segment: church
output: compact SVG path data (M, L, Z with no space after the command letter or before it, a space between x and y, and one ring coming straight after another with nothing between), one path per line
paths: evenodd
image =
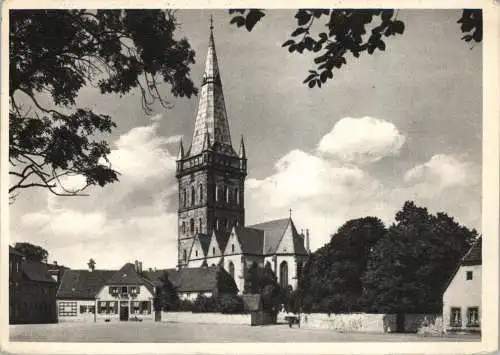
M244 291L244 282L247 270L255 263L261 267L270 266L276 275L281 286L296 288L300 274L309 252L309 231L299 233L291 217L266 222L249 226L245 225L244 189L247 172L247 155L242 134L238 151L233 147L225 104L221 79L214 41L213 27L211 24L207 56L200 91L198 107L191 144L186 150L181 140L177 158L176 175L178 182L178 269L220 265L234 278L240 292Z

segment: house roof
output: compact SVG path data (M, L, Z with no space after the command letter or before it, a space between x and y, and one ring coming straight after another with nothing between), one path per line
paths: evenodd
M482 263L482 237L479 237L477 240L467 253L466 253L461 262L461 265L481 265Z
M148 271L143 273L150 281L156 284L161 284L161 278L164 273L167 272L169 279L179 292L212 292L217 285L217 273L218 269L217 265L212 267L186 268L178 269L167 269L154 271L152 272Z
M13 247L9 245L9 255L14 255L22 257L24 257L24 254L23 254Z
M57 294L57 298L95 299L97 293L108 281L116 272L116 270L96 270L92 271L86 270L73 270L69 269L64 272Z
M30 280L40 282L56 283L54 279L50 275L48 270L45 264L43 263L26 260L21 265L21 270Z
M136 271L135 265L131 263L126 263L121 269L114 273L114 274L107 282L108 284L119 285L140 285L144 284L144 280L141 277Z
M256 254L260 255L263 251L264 233L262 230L251 228L246 227L242 228L237 228L236 232L242 251L242 253L249 254Z

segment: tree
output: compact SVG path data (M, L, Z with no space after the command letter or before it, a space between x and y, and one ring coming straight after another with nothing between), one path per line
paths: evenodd
M298 295L305 310L311 310L327 312L342 312L361 311L360 300L362 293L362 285L361 278L366 270L369 257L375 244L385 236L386 229L382 221L374 217L366 217L348 221L332 236L330 242L312 254L310 258L306 263L302 276L299 282Z
M165 311L177 310L180 304L180 300L177 291L175 287L169 279L168 271L165 271L160 279L162 286L158 288L159 292L158 298L161 309Z
M28 243L16 243L14 247L17 250L25 256L26 260L40 262L47 263L48 255L48 251L43 248L39 246Z
M314 60L316 67L310 71L304 82L311 88L316 86L320 88L326 81L333 78L333 72L346 64L349 54L357 58L363 53L373 54L376 50L385 51L386 45L384 39L404 33L405 25L398 17L398 10L388 9L299 9L295 15L297 26L291 34L291 38L285 41L282 46L288 48L289 53L298 53L309 52L318 53ZM462 38L468 42L473 41L477 43L482 41L482 9L465 9L457 22L461 24ZM233 15L230 23L250 31L265 17L265 11L258 9L230 9L229 14ZM314 25L319 22L328 30L314 32Z
M12 199L22 189L37 187L49 189L53 194L67 196L80 195L87 187L97 185L101 186L118 181L118 174L107 159L110 149L108 143L99 138L108 135L117 124L112 117L95 112L87 108L76 107L76 99L81 87L94 87L103 94L111 93L124 95L136 88L140 89L143 108L147 113L151 113L151 106L156 100L168 108L168 103L158 87L161 80L171 86L171 95L190 97L198 92L190 78L190 65L194 63L194 53L186 39L174 40L174 33L178 25L173 11L127 9L123 10L10 10L9 15L9 68L9 155L11 183L9 190ZM76 189L65 188L61 178L78 174L85 178L85 185Z
M477 232L460 225L450 217L443 213L432 215L424 208L416 206L413 202L406 202L401 210L396 215L396 223L390 227L385 237L378 242L369 258L367 271L363 277L363 300L371 312L390 313L431 313L440 312L442 308L442 294L447 282L456 270L456 266L477 237Z
M225 271L223 267L219 267L216 275L217 289L218 295L236 295L238 292L238 288L233 278L230 274Z

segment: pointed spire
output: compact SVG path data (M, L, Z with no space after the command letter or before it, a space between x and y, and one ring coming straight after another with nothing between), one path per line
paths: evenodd
M239 157L242 159L246 159L246 150L245 148L243 135L241 135L241 139L239 153Z
M211 17L208 50L203 77L202 84L200 90L198 110L195 122L195 127L190 152L191 156L199 154L203 151L207 132L212 144L216 143L231 146L231 140L230 133L219 70L218 62L215 47L213 32L213 21Z
M210 150L211 144L210 138L210 134L207 130L205 133L205 137L204 139L202 151Z
M181 138L179 146L179 150L177 158L177 160L181 160L184 159L184 150L182 138Z

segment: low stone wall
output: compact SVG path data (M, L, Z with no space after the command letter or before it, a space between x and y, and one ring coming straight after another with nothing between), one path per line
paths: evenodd
M162 322L194 323L201 324L230 324L251 325L251 318L250 314L231 314L209 313L202 313L180 312L162 312Z
M422 334L436 334L444 332L443 325L443 318L441 315L433 314L405 314L405 331L410 332L416 332Z
M338 332L366 332L381 333L394 331L396 327L396 315L372 314L354 313L352 314L301 314L301 327L308 328L331 329Z

